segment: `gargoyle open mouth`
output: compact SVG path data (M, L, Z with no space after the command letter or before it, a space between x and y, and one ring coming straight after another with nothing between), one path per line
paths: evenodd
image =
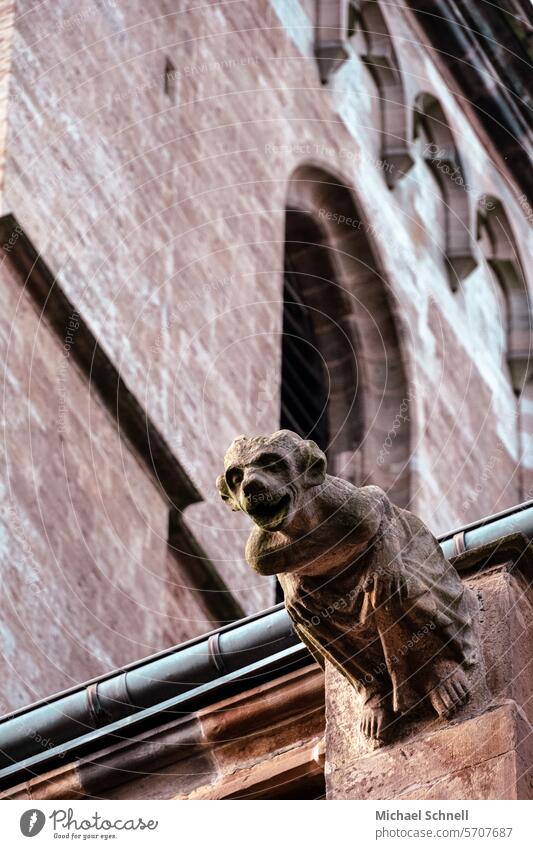
M265 498L264 501L256 497L247 508L246 511L257 525L265 529L272 530L279 528L285 521L289 513L291 501L291 495L288 493L275 500Z

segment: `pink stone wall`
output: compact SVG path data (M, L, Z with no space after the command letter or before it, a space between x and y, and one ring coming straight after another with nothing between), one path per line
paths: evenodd
M187 588L188 581L167 548L168 507L158 488L117 430L117 426L59 340L42 319L37 308L24 291L8 254L3 253L0 280L3 307L0 319L0 351L5 370L2 401L4 411L0 461L2 471L0 529L2 556L2 618L0 628L0 673L5 685L2 691L2 712L165 648L213 626L202 597Z

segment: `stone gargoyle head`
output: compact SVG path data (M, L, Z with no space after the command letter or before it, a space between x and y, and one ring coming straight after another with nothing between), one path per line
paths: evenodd
M313 440L304 440L289 430L280 430L268 436L247 437L239 436L231 444L224 458L224 473L217 478L217 488L222 498L233 510L246 512L259 528L269 531L287 529L304 506L307 499L308 490L324 483L326 476L326 457Z

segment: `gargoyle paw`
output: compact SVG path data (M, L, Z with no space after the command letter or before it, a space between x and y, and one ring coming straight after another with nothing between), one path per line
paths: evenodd
M441 717L449 718L456 710L468 701L469 695L467 679L463 669L458 665L454 671L450 674L429 693L430 701L436 713Z
M389 717L389 713L384 702L380 698L375 698L368 701L362 708L359 725L361 733L368 738L379 743L383 743L386 738L387 729Z
M389 603L395 595L398 601L408 598L408 587L406 582L401 575L397 574L377 573L373 573L367 579L363 586L363 590L368 594L371 604L375 608L382 604L388 609Z

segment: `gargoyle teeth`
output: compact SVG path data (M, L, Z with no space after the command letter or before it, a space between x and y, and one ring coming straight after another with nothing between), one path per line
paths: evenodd
M256 523L265 526L277 526L285 519L288 513L290 504L290 495L286 494L274 502L262 502L248 507L246 511Z

